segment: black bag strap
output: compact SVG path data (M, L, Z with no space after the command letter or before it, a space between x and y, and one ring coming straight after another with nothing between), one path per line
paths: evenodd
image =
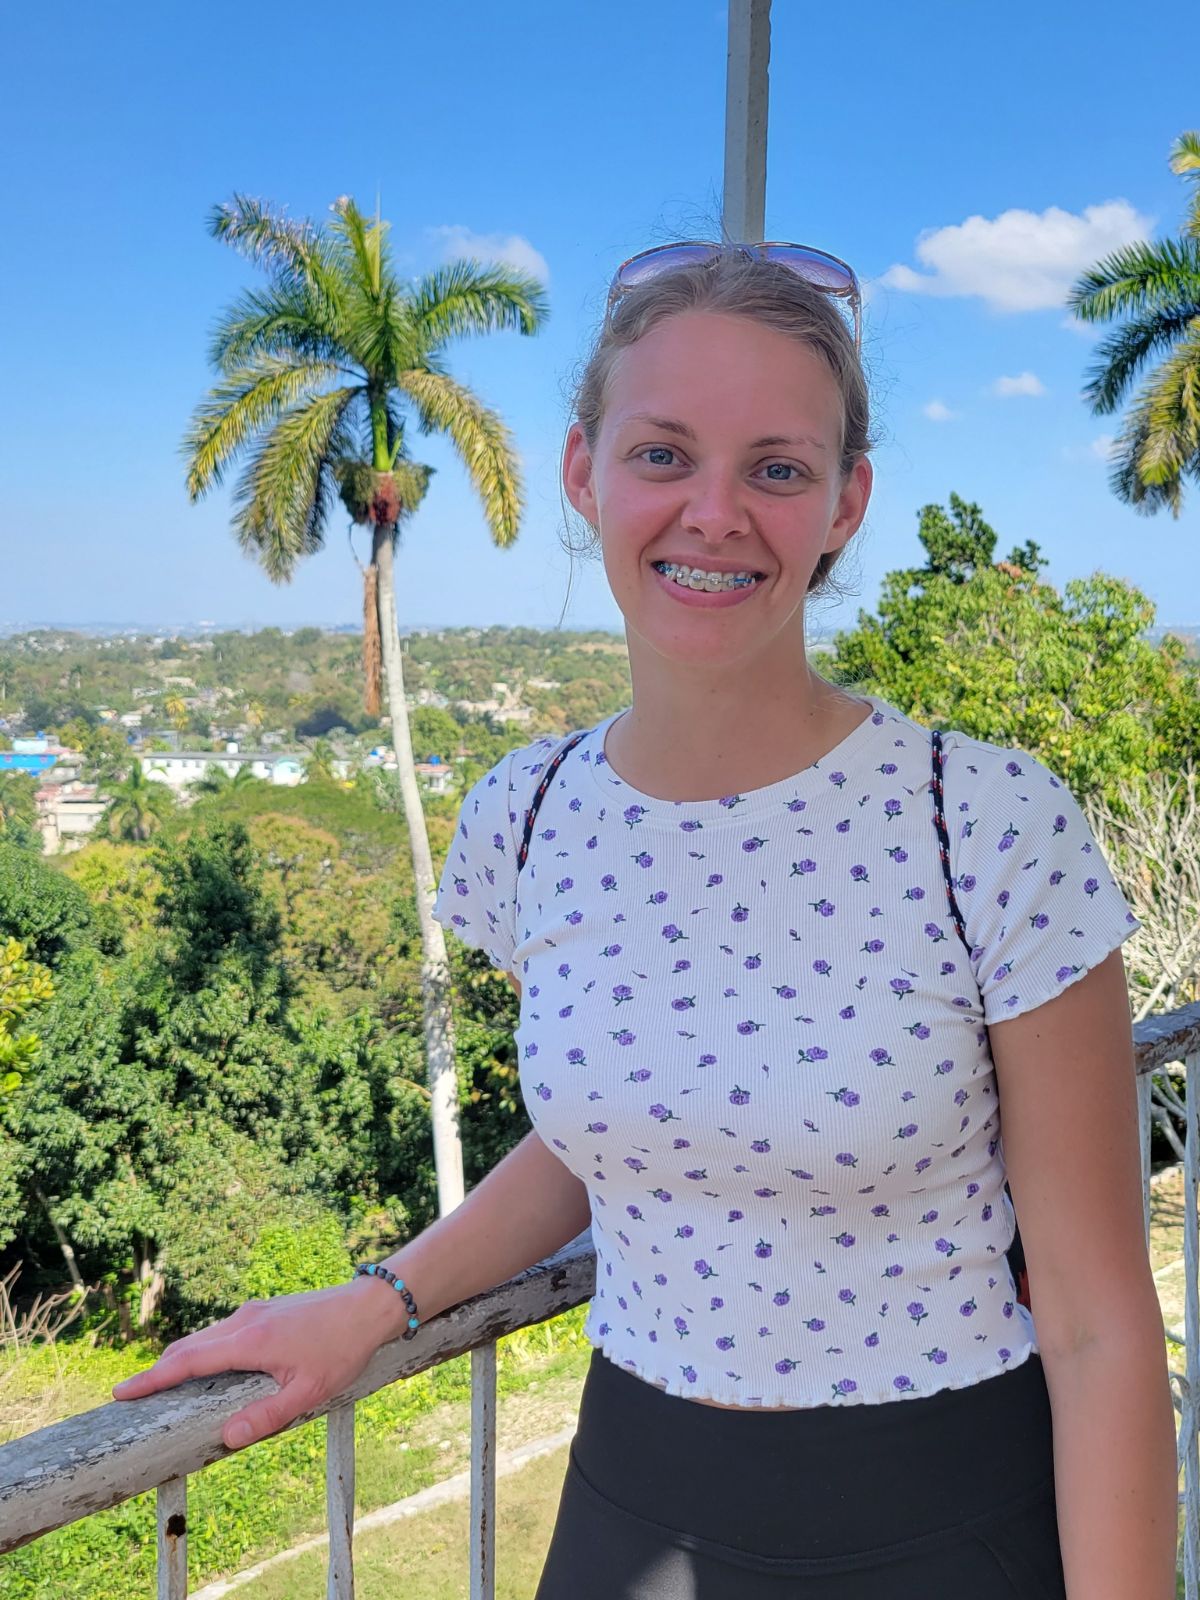
M556 771L571 749L591 730L586 729L574 734L562 745L549 762L525 813L523 836L517 855L517 875L522 870L528 854L534 823L542 802Z
M951 914L962 942L970 957L972 951L965 929L965 923L955 897L951 867L949 839L944 807L942 731L934 728L931 735L933 775L932 784L935 806L935 825L938 834L939 852Z

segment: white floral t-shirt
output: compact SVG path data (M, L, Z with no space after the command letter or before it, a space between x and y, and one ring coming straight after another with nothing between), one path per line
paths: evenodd
M515 867L524 814L558 741L541 739L506 756L468 792L436 896L435 917L523 983L517 1043L523 1097L536 1131L588 1188L598 1269L586 1334L611 1359L670 1393L750 1406L876 1403L969 1385L1022 1362L1038 1347L1033 1318L1018 1299L1005 1253L1015 1231L1005 1181L996 1079L985 1025L1021 1014L1057 996L1139 928L1068 788L1037 758L950 731L943 736L945 809L955 890L973 952L969 959L950 914L935 832L930 732L878 697L859 696L874 712L822 759L789 779L718 800L670 802L637 792L604 759L605 719L570 751L546 791L519 883Z

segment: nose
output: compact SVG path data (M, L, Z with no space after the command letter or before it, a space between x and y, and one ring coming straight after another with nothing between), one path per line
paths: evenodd
M740 474L735 470L713 466L696 473L687 480L688 491L681 518L683 529L711 539L722 539L730 535L749 533L751 523Z

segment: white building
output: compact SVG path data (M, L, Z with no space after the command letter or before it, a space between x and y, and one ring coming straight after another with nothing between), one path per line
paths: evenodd
M166 751L145 753L137 757L146 777L165 783L174 790L181 791L204 776L207 769L211 766L223 771L231 778L244 766L249 766L254 776L276 785L295 786L304 780L305 760L293 753L270 751L240 751L236 744L230 744L224 752L196 751Z

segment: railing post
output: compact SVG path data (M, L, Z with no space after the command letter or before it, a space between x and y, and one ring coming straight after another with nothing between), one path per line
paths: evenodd
M1136 1080L1137 1104L1144 1214L1144 1227L1147 1250L1149 1250L1151 1223L1151 1145L1152 1123L1151 1112L1153 1077L1151 1072L1138 1073Z
M156 1493L157 1542L157 1600L187 1600L187 1480L185 1476L170 1479L158 1486Z
M1185 1513L1184 1544L1184 1583L1186 1600L1200 1600L1200 1374L1200 1150L1200 1051L1186 1057L1186 1136L1184 1169L1185 1355L1186 1384L1180 1424L1183 1438Z
M471 1515L470 1600L495 1600L495 1498L497 1417L496 1408L497 1349L494 1342L472 1351L471 1487Z
M353 1549L355 1482L355 1404L351 1402L336 1407L327 1414L326 1477L326 1496L329 1545L327 1600L354 1600Z

